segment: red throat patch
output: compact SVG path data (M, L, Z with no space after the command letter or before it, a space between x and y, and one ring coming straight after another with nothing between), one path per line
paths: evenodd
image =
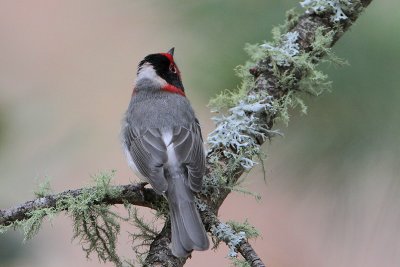
M172 93L175 93L181 95L185 97L185 95L184 91L177 87L170 84L168 84L164 86L163 85L162 90Z

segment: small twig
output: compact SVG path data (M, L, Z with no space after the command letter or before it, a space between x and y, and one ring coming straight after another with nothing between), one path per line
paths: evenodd
M249 264L253 267L265 267L265 265L252 247L247 241L243 241L238 247L238 251Z
M247 239L243 239L236 247L237 250L249 264L253 267L265 267L265 265L262 261L261 259L253 248L250 244ZM211 233L214 237L218 238L219 237L215 236L211 230L212 225L213 226L219 225L222 223L221 222L215 214L207 207L201 213L202 218L205 224L207 231ZM220 240L226 243L228 245L229 240Z

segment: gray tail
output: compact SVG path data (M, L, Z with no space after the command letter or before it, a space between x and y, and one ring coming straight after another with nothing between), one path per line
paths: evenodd
M194 201L194 196L187 183L187 177L181 175L171 178L168 182L168 187L167 196L169 204L171 223L171 230L172 234L171 241L171 245L172 252L175 256L180 257L188 256L192 250L199 250L201 251L209 249L209 241L198 211Z

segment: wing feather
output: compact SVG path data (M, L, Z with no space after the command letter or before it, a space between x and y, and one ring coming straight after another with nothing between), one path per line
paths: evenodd
M159 131L153 129L151 130L139 131L129 128L125 130L125 144L132 158L133 162L140 173L152 186L155 191L161 194L167 191L168 185L164 175L163 165L166 163L167 159L166 147L161 138Z
M186 168L186 172L188 175L186 182L193 191L197 192L201 190L202 180L205 170L205 157L201 132L200 128L197 121L188 127L179 126L175 126L166 131L172 133L170 144L166 144L163 138L163 132L159 129L154 128L142 130L127 127L124 134L125 144L131 156L134 163L141 175L143 175L158 193L163 193L167 190L168 186L167 180L164 176L164 169L165 165L168 161L168 156L167 147L172 144L178 163L182 168Z
M190 128L181 127L173 130L175 134L173 138L173 142L178 159L187 169L188 177L188 183L190 187L193 191L197 192L201 190L202 183L202 179L205 171L205 157L201 132L200 128L197 122L192 124Z

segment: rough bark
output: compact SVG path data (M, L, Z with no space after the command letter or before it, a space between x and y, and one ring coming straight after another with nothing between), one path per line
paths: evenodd
M246 241L247 242L242 242L238 248L238 250L245 260L253 267L265 267L265 265L255 251L250 244Z

